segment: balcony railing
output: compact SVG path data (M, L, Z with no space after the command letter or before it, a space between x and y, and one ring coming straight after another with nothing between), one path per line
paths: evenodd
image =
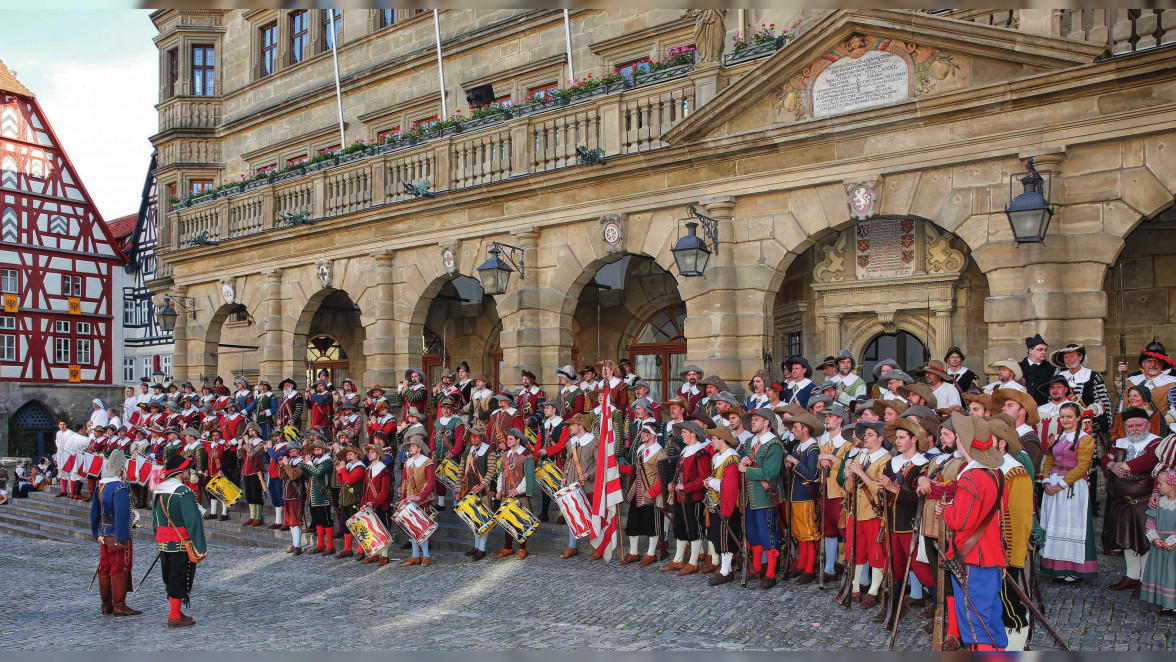
M694 86L687 67L671 78L644 86L633 86L611 93L596 94L579 102L528 112L518 117L463 126L463 130L422 142L381 145L316 164L312 166L173 205L169 220L174 225L173 248L185 248L198 236L212 242L259 233L283 225L291 215L314 219L352 213L380 205L414 199L405 185L418 185L428 179L431 192L455 191L576 165L579 147L604 150L606 155L638 153L668 146L660 137L695 110Z
M221 122L221 100L203 97L189 98L181 97L169 101L160 108L159 119L159 131L163 132L171 129L214 129Z
M1053 35L1081 41L1106 45L1109 58L1176 43L1176 9L1054 9L1051 18L1051 31ZM1012 29L1020 29L1019 9L943 9L939 10L915 10L925 13Z

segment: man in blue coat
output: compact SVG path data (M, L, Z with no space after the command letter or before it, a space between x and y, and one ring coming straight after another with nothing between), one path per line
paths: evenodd
M132 559L132 528L136 515L131 509L130 492L123 479L126 457L121 450L115 449L109 455L103 468L103 477L97 485L91 508L91 531L100 545L100 560L98 576L102 602L102 613L118 616L139 615L140 611L128 607L125 601L130 582Z

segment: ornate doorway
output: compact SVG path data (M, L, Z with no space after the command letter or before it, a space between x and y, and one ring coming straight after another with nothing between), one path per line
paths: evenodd
M350 376L350 362L347 354L338 341L330 335L320 334L311 339L308 344L306 352L306 382L308 386L313 383L319 370L327 370L329 377L329 383L333 384L338 388L342 380Z
M885 333L877 335L869 342L864 351L862 359L863 375L868 379L872 379L874 366L887 358L895 360L901 368L907 371L913 370L915 366L921 365L927 357L927 347L918 337L906 331L899 331L895 333Z

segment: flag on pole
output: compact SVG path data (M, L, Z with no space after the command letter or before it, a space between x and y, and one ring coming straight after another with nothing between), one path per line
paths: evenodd
M616 507L623 499L619 470L615 454L615 431L613 424L611 395L613 389L605 387L605 397L601 410L602 417L593 496L594 500L591 520L593 531L591 543L603 556L606 560L610 559L613 551L618 545L618 523L616 519Z

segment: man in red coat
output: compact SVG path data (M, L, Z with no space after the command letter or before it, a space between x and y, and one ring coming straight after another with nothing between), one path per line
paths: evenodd
M391 532L390 523L392 468L384 464L384 443L388 442L383 432L377 432L373 437L373 441L364 447L369 462L364 479L363 493L361 504L369 507L378 515L385 527ZM365 556L365 550L360 549L355 558L363 563L377 562L381 566L388 564L389 545L379 555Z
M688 417L694 414L698 404L705 396L704 389L698 387L697 382L705 375L701 368L695 365L686 365L681 373L683 384L676 390L675 395L684 399L687 404L687 409L686 416Z
M951 419L961 444L970 437L969 454L972 460L959 475L954 496L949 504L937 503L935 509L953 535L944 556L958 561L967 587L966 593L956 576L952 577L955 607L963 641L974 650L1002 650L1009 644L1003 623L1000 595L1006 559L1001 540L1000 503L1003 490L1003 476L998 470L1004 462L995 440L989 433L988 424L982 419L953 413Z
M1126 574L1122 579L1107 588L1114 591L1131 590L1137 598L1141 585L1142 570L1146 563L1151 545L1147 538L1146 528L1148 501L1156 482L1152 472L1158 462L1156 450L1162 439L1149 430L1149 413L1141 408L1129 407L1121 413L1126 435L1111 442L1111 447L1100 461L1107 480L1106 487L1108 502L1103 538L1104 549L1122 549L1126 564Z
M387 439L394 439L398 426L398 421L390 412L391 405L388 401L382 399L375 402L375 413L367 419L367 423L368 441L374 440L376 433L381 432L385 435Z
M508 393L498 393L494 397L499 403L499 408L491 413L487 426L489 436L487 440L496 450L502 452L506 451L505 433L512 428L522 429L526 423L521 411L516 408L514 398Z
M536 377L534 373L525 369L521 371L522 387L517 396L517 405L525 421L531 422L533 417L540 413L539 405L546 397L545 392L536 383ZM534 431L538 432L539 418L528 426Z

